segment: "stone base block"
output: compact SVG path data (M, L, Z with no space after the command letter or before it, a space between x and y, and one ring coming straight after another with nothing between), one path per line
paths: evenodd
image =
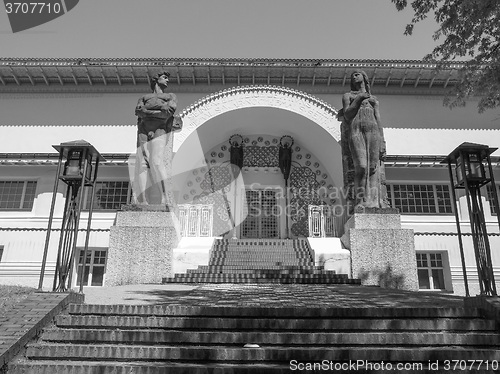
M401 229L400 218L398 214L356 214L346 223L346 233L343 242L348 243L351 254L351 261L352 277L361 279L363 285L375 285L380 287L418 291L418 280L413 230L407 229Z
M176 218L173 213L162 211L118 211L115 225L110 228L110 243L108 251L108 255L105 286L110 286L130 284L161 283L163 277L169 277L173 275L173 249L179 241Z

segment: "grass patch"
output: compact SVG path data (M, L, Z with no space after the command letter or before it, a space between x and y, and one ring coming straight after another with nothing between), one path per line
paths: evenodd
M35 288L21 286L11 285L0 285L0 316L5 314L4 313L36 291Z

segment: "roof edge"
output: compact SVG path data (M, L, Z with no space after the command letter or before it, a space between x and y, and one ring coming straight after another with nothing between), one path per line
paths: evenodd
M419 67L436 68L439 66L443 68L461 68L465 66L465 62L442 62L427 60L403 60L381 59L316 59L312 58L308 59L268 58L162 58L158 57L140 58L109 58L105 57L99 58L73 58L69 57L53 58L39 58L35 57L27 58L5 57L0 58L0 65L5 65L9 66L18 65L25 66L36 65L43 65L70 66L77 65L90 66L95 65L99 66L112 65L144 65L163 66L196 65L239 65L243 66L276 65L317 66L344 66L348 67L371 66L381 66L385 65L406 67Z

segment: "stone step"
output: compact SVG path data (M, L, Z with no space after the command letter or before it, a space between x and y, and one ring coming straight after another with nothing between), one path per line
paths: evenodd
M244 270L224 270L224 269L209 271L198 271L194 270L185 274L176 274L176 277L180 278L184 277L201 276L217 276L219 277L224 276L228 277L229 276L236 278L264 278L277 279L281 278L316 279L348 279L347 275L337 274L335 272L313 271L303 272L295 271L267 270L250 269Z
M293 266L297 267L300 266L309 267L315 265L311 261L299 260L290 261L285 259L275 260L268 259L264 260L248 259L240 259L236 260L226 259L217 259L215 260L210 260L208 264L210 266L222 266L226 265L235 266L242 266L258 268L275 267L284 267Z
M251 271L225 272L220 271L214 272L199 272L195 271L188 273L175 274L175 278L182 278L205 277L221 278L248 279L281 279L286 280L315 279L336 280L343 281L350 280L347 276L340 274L319 272L318 274L312 273L289 272L273 271L268 272L256 270Z
M322 308L314 307L309 308L305 307L246 307L242 308L238 307L167 305L109 305L87 304L69 304L68 313L72 315L94 315L107 316L111 315L122 316L168 316L177 317L182 316L197 317L201 316L206 317L265 318L297 318L301 319L334 318L344 318L348 319L363 318L369 319L378 318L385 319L389 318L394 319L400 318L404 319L419 318L433 319L438 318L481 318L480 312L476 309L439 307L433 308L424 307L420 308L358 308L326 307Z
M215 245L267 245L291 246L296 245L303 245L308 246L309 244L308 240L304 239L260 239L256 238L248 239L242 238L244 239L215 239L214 242Z
M246 364L231 364L225 363L221 364L205 363L202 364L170 362L142 362L138 363L111 361L107 360L105 361L73 361L69 362L51 361L30 361L20 362L9 365L9 374L117 374L211 374L262 374L266 373L273 374L281 374L290 373L290 364L283 365L267 363L266 365L258 363Z
M314 262L309 259L307 259L292 257L257 257L243 256L237 255L239 256L231 258L227 256L218 258L216 257L211 257L209 263L212 264L219 263L224 264L224 262L233 262L236 266L240 263L257 262L263 265L269 265L276 266L276 263L283 263L283 265L288 264L291 266L303 265L314 266Z
M209 265L187 270L186 274L177 274L170 278L163 278L162 283L271 283L294 284L360 284L360 280L349 280L345 278L334 278L335 272L326 272L318 267L317 271L311 271L314 267L314 255L307 241L303 240L265 239L249 239L227 240L215 240L210 251ZM291 268L293 267L298 269L282 271L282 268Z
M403 373L407 374L448 373L455 363L450 362L445 365L445 361L401 362L385 362L385 363L356 360L341 362L328 361L324 362L311 362L309 367L303 362L292 361L286 364L276 364L255 362L251 364L207 363L197 364L193 363L163 362L120 362L107 360L94 362L82 361L61 362L51 361L27 361L9 365L9 374L133 374L258 374L283 374L292 372L307 373L330 372L339 372L380 374ZM490 373L496 371L499 366L497 362L475 362L474 367L471 372L476 373ZM464 361L460 360L457 367ZM434 367L430 365L439 364Z
M357 285L361 285L361 281L356 279L351 279L340 277L337 275L314 275L300 274L296 275L276 274L195 274L177 274L172 278L162 278L162 284L171 283L230 283L253 284L264 284L268 283L285 284L334 284Z
M312 266L314 265L311 260L306 259L302 259L281 257L260 257L242 256L238 256L233 258L225 257L217 258L211 257L209 263L214 265L219 264L232 263L236 265L241 264L248 263L252 263L259 264L263 266L268 265L273 265L280 264L293 266L302 265L308 265Z
M226 249L229 248L233 249L250 248L270 250L287 250L294 251L298 250L305 251L309 250L310 246L305 244L299 245L292 243L283 245L277 244L268 243L252 244L240 244L235 242L230 244L223 244L213 243L212 248Z
M309 249L305 248L279 247L268 247L248 246L246 247L211 247L212 253L217 254L240 253L253 253L265 255L268 254L283 254L287 255L292 254L292 255L298 253L306 255L310 254Z
M493 360L500 361L500 349L473 347L442 347L438 349L434 347L404 348L398 346L384 347L378 347L365 345L360 347L345 346L341 347L320 346L308 347L287 347L280 346L253 348L214 346L178 346L160 345L150 346L144 345L76 344L61 344L46 343L40 344L28 345L25 358L39 360L61 360L66 361L79 360L103 360L111 358L116 361L174 361L199 362L226 362L231 363L256 361L286 364L293 360L300 362L320 362L324 360L330 360L336 362L352 360L367 360L373 362L424 362L436 360Z
M496 322L491 320L458 318L454 319L445 318L435 319L418 318L404 319L354 319L346 318L324 319L295 319L284 318L270 319L248 318L209 318L201 316L197 317L145 316L89 315L58 315L55 320L56 326L64 328L78 328L83 327L95 329L109 328L122 329L172 329L215 330L233 330L246 331L261 330L284 331L312 331L316 330L331 331L434 331L443 331L456 332L460 331L491 332L496 332Z
M234 267L230 266L218 266L208 269L204 268L192 269L187 269L186 274L215 274L219 273L232 274L284 274L297 275L301 274L308 275L318 275L337 276L343 278L347 278L347 275L338 274L332 270L327 271L323 270L305 270L299 269L295 270L291 269L271 269L245 268L241 266L235 269Z
M255 343L265 347L274 346L300 346L304 347L315 346L371 346L408 346L423 345L427 347L454 346L489 346L489 348L500 347L500 336L495 333L481 333L473 332L469 333L431 332L360 332L356 333L340 332L284 332L262 331L243 332L237 331L217 331L214 335L213 331L174 330L168 331L156 329L143 330L122 330L64 329L45 330L42 336L43 342L71 343L114 344L131 344L139 342L143 345L171 344L178 345L208 345L243 346L247 343Z
M212 269L217 270L224 268L224 269L245 270L251 269L254 270L297 270L312 271L310 270L324 271L324 266L312 266L314 265L306 266L273 266L259 267L254 269L249 267L248 265L203 265L198 267L199 270L208 270ZM188 269L191 270L196 270L194 269Z
M269 283L292 284L357 284L355 280L346 279L334 276L309 276L311 277L301 276L271 275L236 274L182 274L174 277L165 279L165 283L167 283L174 280L180 282L184 281L189 282L203 282L242 283Z
M361 280L342 279L338 280L326 279L295 279L297 278L285 279L259 278L224 278L208 276L209 277L191 278L162 278L162 284L177 283L192 283L197 284L201 283L228 284L330 284L361 285Z
M272 253L302 253L306 254L310 253L309 248L305 247L296 247L274 246L212 246L211 248L213 252L219 253L236 252L241 252L243 253L248 252L263 253L261 254Z

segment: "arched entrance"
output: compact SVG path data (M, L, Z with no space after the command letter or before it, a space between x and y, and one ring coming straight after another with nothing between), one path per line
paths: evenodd
M188 137L199 127L209 120L224 113L238 109L256 107L268 107L282 109L296 113L309 119L324 129L335 141L340 142L340 122L336 119L337 111L327 103L306 93L288 88L273 86L245 86L224 90L210 95L184 109L181 114L184 123L183 131L175 136L173 149L176 153Z
M266 86L251 86L230 89L210 95L187 108L182 113L184 127L182 132L176 134L174 142L175 157L173 165L175 174L187 173L186 182L178 199L181 203L189 202L203 195L203 191L217 186L218 178L224 179L222 170L217 165L228 161L228 137L235 133L239 133L249 140L247 149L253 148L252 153L272 152L281 135L292 135L296 141L294 151L295 173L291 174L297 184L306 181L314 182L315 188L342 187L342 164L340 145L340 124L336 118L337 111L326 103L306 93L286 88ZM280 189L281 177L268 171L277 165L268 165L261 170L253 169L245 175L245 185L252 185L258 181L261 189L255 188L250 195L257 205L269 204L266 200L269 194L273 194L273 187ZM268 223L258 222L254 227L248 223L242 226L247 230L246 237L259 236L268 231L268 237L275 235L284 237L283 221L277 235L273 226ZM307 236L307 216L299 222L290 222L296 237ZM213 172L207 180L205 167L191 164L194 159L205 161ZM217 210L214 208L214 228L217 222ZM222 220L227 220L224 208L220 215ZM307 206L303 199L301 207L307 213ZM202 199L199 203L208 204L208 199ZM285 204L276 197L276 204ZM232 202L222 201L226 206ZM313 173L317 173L318 181ZM274 196L280 196L279 192Z

